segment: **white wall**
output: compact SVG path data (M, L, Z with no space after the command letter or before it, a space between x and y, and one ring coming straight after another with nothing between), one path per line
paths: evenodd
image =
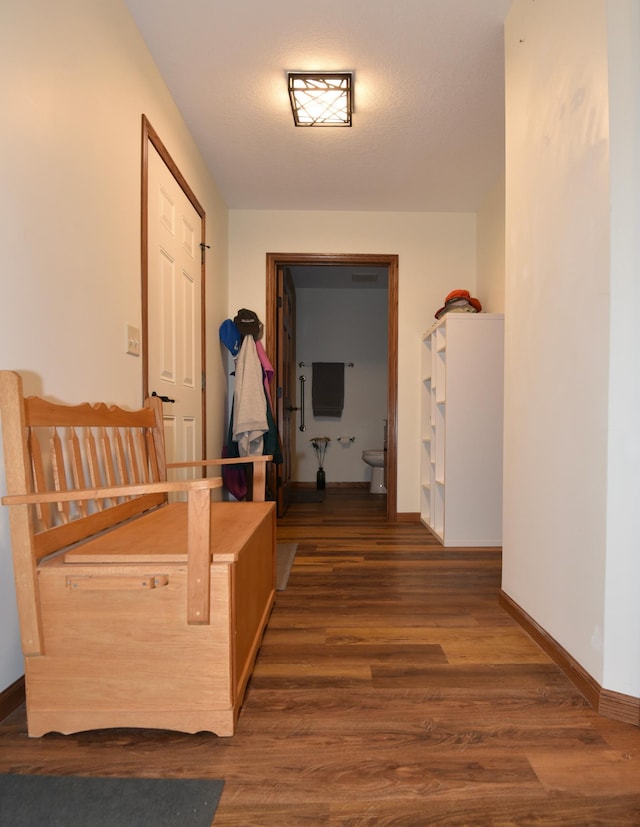
M637 225L638 68L638 4L588 0L541 1L515 0L506 24L506 68L507 76L505 469L503 589L607 689L639 696L639 657L638 581L637 540L638 442L628 406L638 402L637 337L633 293L638 297L638 250L632 227ZM608 57L612 65L612 119L609 123ZM625 156L612 161L610 178L610 146ZM607 12L616 23L608 37Z
M3 258L0 312L0 368L23 371L27 392L52 395L66 401L103 400L133 407L142 402L141 358L125 355L125 324L141 324L140 275L140 212L141 114L146 113L207 212L207 230L210 247L207 270L209 398L219 397L209 404L208 435L210 454L218 454L223 428L223 412L219 401L226 388L216 328L226 315L227 211L173 102L121 0L11 0L0 5L0 82L3 124L0 133L0 235ZM22 675L6 509L0 507L0 691ZM4 472L0 467L0 491L4 492Z
M293 479L297 481L312 481L316 480L317 460L310 439L315 436L328 436L332 441L328 446L324 465L327 482L363 482L371 479L371 468L362 461L362 451L368 449L382 449L384 440L384 421L387 415L387 317L388 295L385 289L298 289L296 293L297 315L297 362L303 361L306 366L297 369L296 377L305 376L305 433L296 430L296 445ZM345 367L344 407L341 418L314 417L312 405L313 371L310 364L315 361L354 363L352 367ZM356 437L353 442L338 442L338 437ZM297 404L299 405L300 383L296 382Z
M477 214L477 271L476 294L482 305L484 311L490 313L504 313L505 229L505 176L500 176L486 197Z
M640 44L640 4L635 0L612 0L608 4L609 50L609 99L611 166L611 275L610 286L611 320L609 342L609 423L607 540L603 683L606 687L636 697L640 696L640 601L637 594L640 581L640 555L637 550L640 533L640 509L637 502L640 489L640 430L637 423L640 406L640 371L637 364L640 351L640 326L636 315L640 306L640 245L638 231L640 224L640 162L640 64L637 57Z
M397 507L399 512L419 512L419 416L420 394L419 347L421 334L433 323L435 313L449 291L456 288L475 290L475 214L352 212L324 212L250 211L231 210L229 214L229 311L248 306L264 317L266 293L266 253L355 254L399 254L398 419L398 492Z

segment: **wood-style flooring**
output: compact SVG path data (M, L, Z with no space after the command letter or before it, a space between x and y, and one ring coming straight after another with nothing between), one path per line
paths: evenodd
M231 738L152 731L116 730L28 739L22 708L0 724L0 771L127 776L216 777L226 782L213 827L418 827L436 825L444 827L558 825L640 826L640 729L597 716L561 672L498 605L500 549L443 549L419 523L387 524L384 515L384 497L369 494L366 489L328 489L324 504L295 504L278 525L279 540L299 543L287 590L279 593L240 717L237 735Z

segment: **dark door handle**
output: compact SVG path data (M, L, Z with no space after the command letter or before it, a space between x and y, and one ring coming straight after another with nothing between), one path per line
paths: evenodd
M163 402L170 403L175 403L175 399L172 399L167 396L157 394L154 390L151 395L158 398Z
M296 411L301 409L298 407L293 406L289 405L291 406L287 406L287 410L291 412Z

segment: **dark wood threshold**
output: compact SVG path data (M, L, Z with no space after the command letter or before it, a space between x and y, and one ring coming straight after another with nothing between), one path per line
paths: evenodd
M16 709L25 702L25 681L23 676L17 680L0 693L0 721L3 720Z
M396 518L398 522L420 522L420 512L398 512Z
M640 727L640 698L625 695L602 688L598 682L553 638L525 611L503 591L499 591L499 603L516 621L556 664L595 710L604 717Z
M328 481L324 484L326 488L342 488L346 489L361 488L368 488L371 483L365 482L332 482ZM316 488L316 481L294 481L290 484L292 488L299 488L303 489Z

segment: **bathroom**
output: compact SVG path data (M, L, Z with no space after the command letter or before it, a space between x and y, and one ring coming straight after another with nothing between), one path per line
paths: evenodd
M385 446L387 406L387 324L388 306L387 271L385 267L366 267L309 265L291 267L291 273L296 289L296 406L300 409L304 392L304 431L300 430L302 410L296 411L295 446L292 458L292 480L302 486L316 485L318 462L311 440L315 437L330 438L323 463L327 487L357 485L369 488L372 494L385 495L384 467L372 467L371 460L377 464L384 456L383 452L364 462L363 451L382 451ZM312 402L313 362L344 362L344 404L341 417L314 416Z

